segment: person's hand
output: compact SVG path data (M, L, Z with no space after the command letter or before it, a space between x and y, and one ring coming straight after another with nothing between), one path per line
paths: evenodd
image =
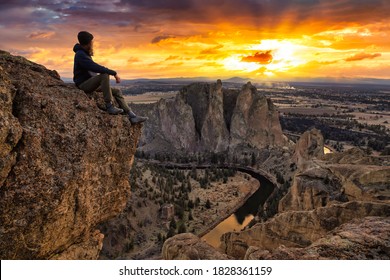
M121 82L121 78L117 75L114 76L116 80L116 83L120 83Z

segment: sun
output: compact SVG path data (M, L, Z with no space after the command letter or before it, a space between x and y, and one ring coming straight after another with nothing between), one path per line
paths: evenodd
M287 40L263 40L258 44L248 45L242 54L235 54L230 56L223 60L224 69L231 71L237 71L243 73L252 73L261 72L268 76L273 76L275 72L288 72L291 68L296 67L307 62L303 55L307 47L299 43ZM243 61L243 58L256 53L264 53L269 51L272 55L272 60L266 63L248 62Z
M244 73L248 72L246 73L253 72L258 70L263 67L257 63L251 62L242 62L242 55L234 55L227 58L223 61L224 68L227 70L232 71L240 71Z

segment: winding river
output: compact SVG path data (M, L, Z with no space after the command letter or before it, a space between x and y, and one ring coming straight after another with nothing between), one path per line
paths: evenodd
M259 189L252 194L237 210L228 217L224 218L215 226L199 235L201 239L216 248L218 248L220 244L220 238L224 233L232 231L239 231L247 226L257 213L260 206L262 206L273 191L276 185L273 181L260 171L245 167L227 166L215 166L219 168L229 169L233 168L236 170L247 174L259 181L260 185ZM194 167L190 165L174 164L164 164L163 166L169 169L191 169ZM194 166L198 169L210 168L212 166L204 165L199 166Z
M256 215L260 206L262 206L271 194L277 184L272 176L260 170L256 170L246 167L242 167L222 165L223 166L214 166L218 168L229 169L233 168L238 171L248 174L260 182L260 188L248 198L241 207L240 207L231 215L225 218L222 217L221 221L216 225L210 229L200 234L199 237L206 242L216 248L218 248L220 244L220 237L225 233L232 231L239 231L245 228ZM192 169L194 166L181 164L168 164L160 164L169 169ZM194 167L201 169L210 168L210 165L202 165ZM324 154L332 153L331 149L327 147L324 147Z

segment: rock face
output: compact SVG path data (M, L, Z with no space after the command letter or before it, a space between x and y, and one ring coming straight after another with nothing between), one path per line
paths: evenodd
M222 83L219 79L216 84L207 85L195 84L191 87L184 88L180 93L189 105L191 106L195 122L195 128L200 141L200 147L207 151L213 150L217 152L224 151L226 150L229 144L229 134L224 119L223 94L222 87Z
M130 193L128 178L142 125L132 126L126 116L111 116L97 108L95 100L76 88L61 81L57 72L48 70L42 66L31 62L21 57L15 57L5 52L0 52L0 124L0 255L0 259L61 259L65 258L84 259L97 258L102 245L102 234L95 230L96 225L120 213L125 205Z
M222 251L236 258L246 258L250 259L259 258L327 258L331 259L344 258L358 259L363 258L390 258L390 251L386 250L382 253L373 253L376 238L375 233L380 234L380 244L385 247L390 241L389 236L383 233L385 229L366 228L370 226L380 225L387 229L390 213L390 167L382 160L374 159L355 149L342 153L332 155L321 156L321 152L315 147L322 146L322 137L314 130L305 134L297 144L296 154L301 160L302 164L293 178L291 187L286 195L280 200L278 210L279 214L265 222L257 224L250 228L240 232L231 232L223 235ZM373 241L359 244L359 240L364 241L365 239ZM358 254L358 248L367 253ZM361 228L361 236L355 235ZM340 245L343 249L338 250L334 249ZM374 221L366 218L375 216ZM375 235L366 238L371 232ZM322 251L324 246L329 250ZM347 240L341 240L340 235ZM354 224L349 226L345 225L350 223ZM331 241L335 243L329 243L329 237Z
M0 136L0 186L2 186L9 173L16 162L17 153L14 150L20 139L22 135L22 128L20 124L17 119L12 113L13 98L15 97L15 91L13 90L13 86L11 82L7 77L4 68L0 65Z
M243 86L241 92L237 95L236 105L233 111L230 128L231 136L231 146L241 145L247 143L259 149L269 146L282 146L286 144L286 140L281 131L279 116L273 103L262 94L258 93L255 87L250 83Z
M273 259L280 260L291 259L289 260L304 259L340 259L344 260L359 259L382 259L389 260L390 236L390 217L367 217L360 220L354 220L348 223L342 225L324 237L319 239L306 248L294 248L281 246L274 250L263 250L256 247L249 247L244 258L244 259L253 260L265 259L269 260Z
M327 168L316 166L300 172L299 172L293 177L293 181L291 187L286 195L279 201L278 212L282 212L288 210L311 210L319 207L323 207L330 203L337 201L342 202L348 201L343 185L343 181L330 170Z
M316 157L320 157L320 156L324 155L324 139L320 131L314 128L313 129L304 133L300 138L296 145L295 150L293 157L294 162L297 164L298 168L304 169L306 163Z
M249 83L243 86L240 91L224 89L220 80L213 84L195 83L183 88L172 100L162 99L154 105L132 105L137 111L148 116L150 120L146 123L140 143L140 149L147 152L163 151L168 152L218 152L231 151L240 146L249 146L254 148L261 149L271 146L283 146L287 144L287 139L282 132L279 120L279 115L272 102Z
M367 202L350 202L342 204L336 204L329 207L323 207L310 211L289 211L280 213L273 218L264 223L259 223L248 229L240 232L230 232L222 236L222 251L231 256L238 259L243 259L250 245L267 250L272 250L277 248L281 245L289 247L305 247L310 245L315 241L326 236L328 232L345 223L357 218L362 219L368 216L375 216L388 217L390 214L390 204Z
M167 220L171 220L175 213L174 206L173 204L163 204L161 208L161 216L160 214L161 219Z
M193 149L196 144L196 134L194 128L194 124L192 112L191 107L187 104L185 102L181 96L177 96L174 101L167 101L162 99L157 105L158 128L161 129L163 140L172 139L172 141L168 141L168 145L173 144L174 149L180 149L184 150Z
M361 157L357 160L355 148L353 150L335 154L331 157L327 156L332 161L320 161L318 160L307 163L307 169L297 172L293 179L292 185L285 197L282 198L279 204L279 212L291 210L309 210L339 202L354 201L390 201L390 166L382 165L366 164L370 162L369 157L359 152ZM352 163L347 163L346 159L352 160ZM339 160L343 163L337 163L335 159Z

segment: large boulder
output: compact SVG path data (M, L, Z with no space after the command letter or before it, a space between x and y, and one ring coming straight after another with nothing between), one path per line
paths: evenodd
M182 233L184 234L179 234L166 240L163 246L162 253L163 259L170 260L216 260L231 259L231 257L221 253L211 246L203 241L200 240L200 238L190 233Z

